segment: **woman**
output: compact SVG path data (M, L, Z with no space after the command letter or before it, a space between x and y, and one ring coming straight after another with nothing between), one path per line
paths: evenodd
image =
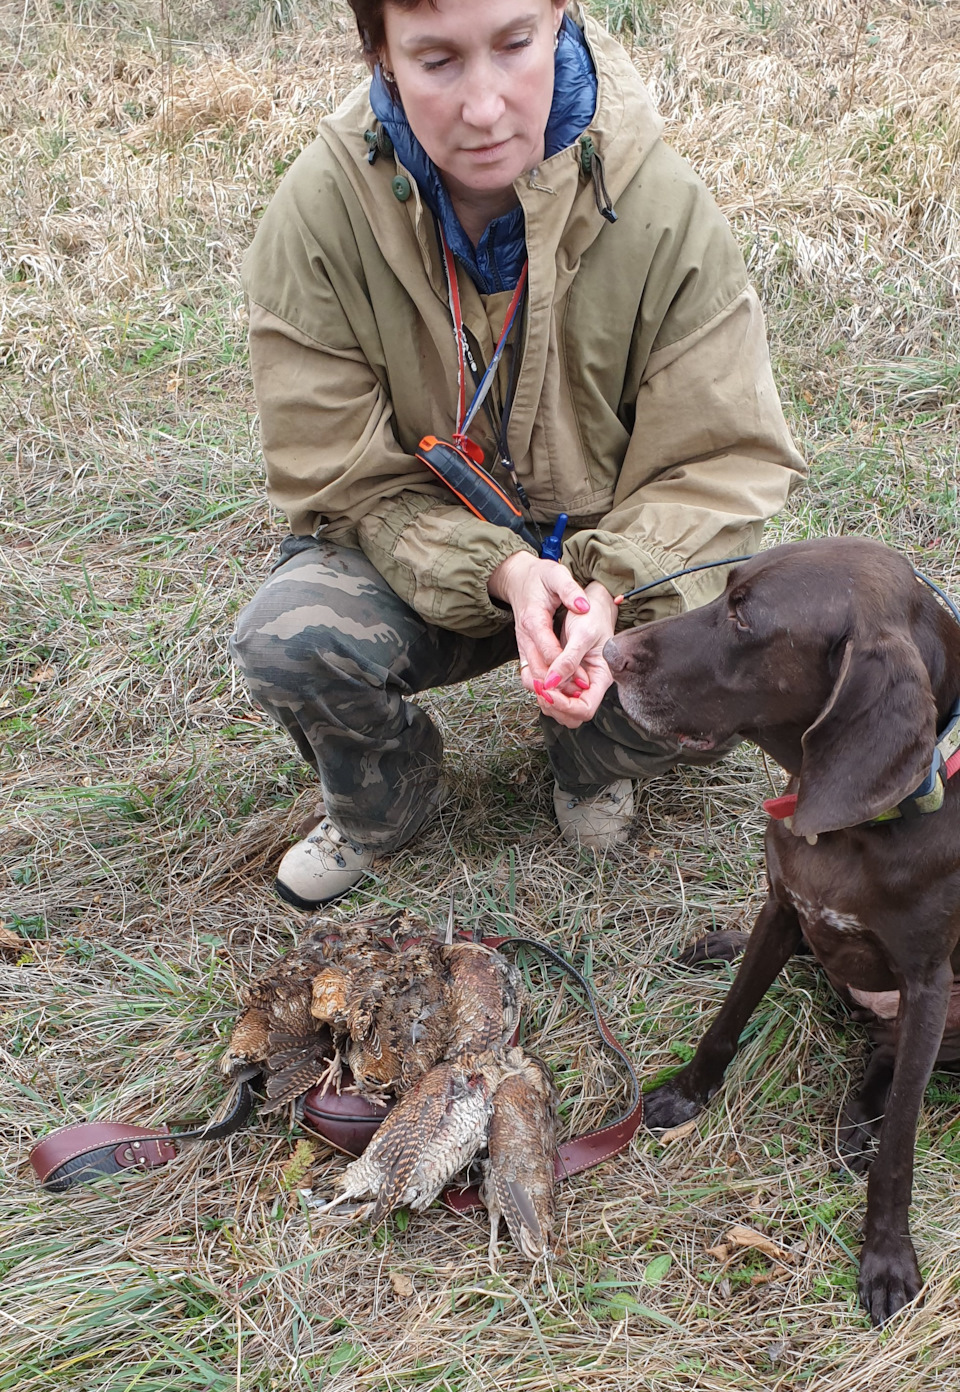
M521 683L538 699L563 836L596 849L623 838L633 807L633 782L673 766L683 751L651 740L620 709L601 650L616 629L707 602L723 587L722 569L671 582L618 614L613 596L694 563L749 552L802 472L773 384L760 309L730 230L697 177L660 139L662 124L625 52L596 24L545 0L351 0L373 81L351 94L286 174L244 263L252 362L271 500L286 512L292 530L270 579L240 617L232 648L254 697L289 733L322 780L326 816L283 857L276 887L287 902L310 908L356 884L378 854L413 837L440 797L441 740L429 717L406 697L519 658ZM537 544L568 513L559 564L515 531L475 516L416 455L422 436L466 436L465 408L502 340L505 348L468 430Z

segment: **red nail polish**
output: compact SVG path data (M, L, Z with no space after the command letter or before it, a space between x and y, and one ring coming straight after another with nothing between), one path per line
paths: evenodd
M588 680L579 677L575 677L574 680L576 685L583 691L589 688L590 684Z
M552 673L543 684L546 690L551 690L560 685L562 678L558 673Z
M536 694L541 696L543 693L543 681L540 679L533 679L533 687Z
M583 598L579 598L574 601L574 609L581 614L586 614L590 608L589 602Z
M554 704L554 699L545 691L541 691L541 697L547 704L552 705Z

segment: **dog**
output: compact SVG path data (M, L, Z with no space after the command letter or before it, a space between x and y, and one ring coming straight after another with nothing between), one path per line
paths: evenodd
M948 777L960 764L960 625L901 556L876 542L851 536L787 544L735 564L721 597L701 608L626 632L607 642L604 652L626 711L642 728L705 752L738 736L757 744L791 775L786 795L765 804L772 814L765 837L769 891L727 998L687 1066L645 1098L645 1121L651 1129L674 1127L695 1116L717 1091L753 1010L788 959L805 942L841 996L867 1024L876 1045L859 1092L841 1112L840 1151L851 1168L870 1171L858 1286L860 1297L875 1324L881 1324L917 1296L923 1284L908 1225L917 1119L933 1065L960 1061L960 777Z

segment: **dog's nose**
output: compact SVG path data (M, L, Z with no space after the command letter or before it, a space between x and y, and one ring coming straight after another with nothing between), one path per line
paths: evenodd
M603 647L603 657L611 671L614 675L625 670L628 664L627 660L618 647L615 639L609 639Z

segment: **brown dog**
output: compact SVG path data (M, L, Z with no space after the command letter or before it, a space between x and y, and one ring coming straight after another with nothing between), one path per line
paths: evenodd
M874 1322L881 1323L918 1294L922 1281L908 1226L916 1127L924 1090L935 1062L960 1059L960 776L939 784L943 807L925 816L911 797L930 772L937 742L947 733L960 692L960 627L899 556L871 540L838 538L780 546L734 567L723 596L702 608L625 633L604 648L625 710L644 728L705 751L737 735L754 741L790 773L796 808L780 803L765 835L769 892L729 995L687 1068L647 1097L645 1119L651 1128L672 1127L697 1114L719 1087L747 1020L778 972L805 938L836 989L865 1018L877 1043L860 1093L846 1105L840 1125L841 1149L854 1168L870 1168L859 1293ZM900 804L901 818L872 821Z

